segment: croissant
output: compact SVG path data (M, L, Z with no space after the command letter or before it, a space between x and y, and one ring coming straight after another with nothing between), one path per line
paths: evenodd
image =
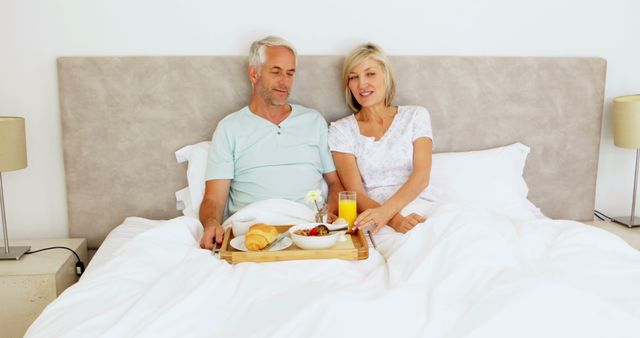
M245 236L245 245L249 251L257 251L263 249L276 239L278 232L275 227L264 224L255 224L250 227L249 230Z

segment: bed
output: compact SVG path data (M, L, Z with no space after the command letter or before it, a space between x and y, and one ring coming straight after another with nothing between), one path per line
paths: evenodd
M387 254L372 249L364 261L316 260L230 265L197 246L203 229L195 216L202 194L202 160L217 121L246 104L250 93L245 57L218 57L66 57L58 59L58 70L67 192L71 236L84 237L97 252L81 280L48 306L27 332L26 337L124 337L128 336L261 337L427 336L432 337L636 337L640 323L640 254L616 236L578 222L592 219L604 92L605 60L593 58L392 56L398 76L397 104L420 104L430 110L436 148L431 183L439 193L432 200L413 203L405 211L423 212L428 219L406 235L386 234L378 239ZM340 56L300 56L291 101L318 109L331 122L348 113L340 93ZM305 206L282 200L267 200L248 207L224 222L231 225L235 216L251 215L266 223L283 224L313 220L313 212Z

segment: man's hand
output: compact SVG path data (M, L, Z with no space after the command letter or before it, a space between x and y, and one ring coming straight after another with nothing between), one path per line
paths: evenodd
M327 203L325 207L329 215L333 214L335 216L338 212L338 192L343 191L344 188L336 172L325 173L323 176L328 186L328 190ZM331 216L328 217L331 219Z
M397 231L402 233L406 233L412 229L418 224L427 220L424 216L417 214L413 213L409 215L400 219L396 220L396 222L393 222L389 225Z
M213 250L214 242L221 244L224 236L224 230L221 224L223 218L224 210L228 197L230 185L230 180L220 180L216 179L206 181L204 197L200 207L199 216L204 229L200 244L200 248Z
M212 222L212 223L204 226L204 231L201 239L200 246L201 248L206 249L213 250L214 246L214 241L218 244L222 243L224 235L224 230L222 226L217 222Z
M334 213L330 212L328 212L327 215L327 223L331 224L338 218Z

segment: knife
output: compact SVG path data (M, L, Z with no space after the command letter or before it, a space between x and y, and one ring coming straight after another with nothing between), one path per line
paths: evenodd
M372 234L370 230L367 230L367 233L374 249L378 249L377 248L376 242L375 242Z
M283 232L276 237L276 239L260 251L267 251L277 243L279 242L290 234L290 232L289 230L285 230L287 231Z
M278 235L275 240L268 245L260 251L267 251L277 243L279 242L290 234L290 230L289 229L284 232ZM349 228L346 226L344 227L339 228L332 230L328 230L331 232L339 231L343 230L347 230Z
M219 248L218 245L214 238L213 244L212 255L215 257L217 254L218 258L220 257L220 253L222 246L222 244L221 243Z

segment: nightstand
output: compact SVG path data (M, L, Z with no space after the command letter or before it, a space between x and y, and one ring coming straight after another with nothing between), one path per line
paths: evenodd
M628 228L627 226L612 222L608 221L594 221L590 222L583 222L586 224L597 227L615 234L623 239L633 247L638 250L640 250L640 227Z
M14 337L22 337L27 329L44 308L68 287L78 281L75 266L77 259L70 251L63 249L53 249L32 254L24 255L19 261L0 261L0 299L2 306L0 313L0 324L3 338ZM88 264L87 244L85 239L35 239L31 240L10 240L12 246L29 245L32 251L47 247L58 246L64 246L75 250L85 264Z

